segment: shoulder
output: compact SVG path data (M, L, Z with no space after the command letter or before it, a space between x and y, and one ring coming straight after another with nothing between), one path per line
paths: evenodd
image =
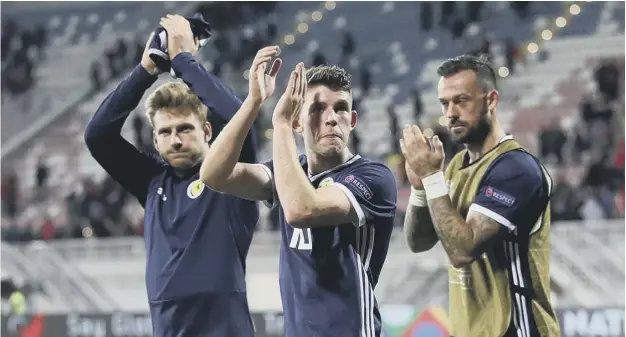
M523 150L519 149L510 151L509 151L501 155L491 163L486 176L487 179L507 180L512 179L522 179L527 182L532 183L543 183L544 179L544 171L538 159L531 154Z
M342 183L346 184L363 185L370 189L374 195L387 194L397 194L397 188L395 178L392 172L387 166L380 162L368 159L361 158L356 162L345 169L344 174L342 174Z
M506 152L501 155L492 162L489 168L490 173L492 171L502 174L523 174L527 175L531 178L538 179L543 179L543 170L540 162L536 157L522 149L519 149Z

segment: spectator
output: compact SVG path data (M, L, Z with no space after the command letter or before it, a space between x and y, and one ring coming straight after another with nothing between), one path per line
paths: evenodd
M560 126L560 118L554 118L551 124L544 127L539 136L540 152L541 157L545 159L550 159L552 155L556 157L556 162L560 165L564 164L563 153L563 148L567 141L567 136Z
M350 57L354 54L355 50L355 41L353 35L349 32L345 31L343 35L342 45L341 47L342 51L340 64L345 68L347 64L348 66L348 61Z
M326 57L320 52L315 52L313 56L312 62L313 66L325 65L327 62Z
M372 81L371 77L371 73L368 66L362 63L359 69L361 86L363 96L367 96L371 87Z
M432 28L433 24L433 4L432 2L424 1L425 2L420 2L420 12L419 21L421 25L421 29L425 32L429 32Z
M392 147L392 153L396 154L400 152L399 142L400 136L400 128L397 114L395 110L395 104L390 104L387 108L387 112L389 119L389 124L391 137Z
M580 213L584 198L579 189L573 187L567 180L563 170L559 170L554 176L554 180L553 183L554 187L550 205L551 205L551 215L553 221L568 220L582 220L582 217Z
M419 125L420 123L420 119L423 113L423 105L420 94L419 89L415 88L411 90L411 94L413 105L413 115L415 123Z

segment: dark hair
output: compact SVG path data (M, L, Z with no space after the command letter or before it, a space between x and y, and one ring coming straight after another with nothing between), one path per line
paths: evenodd
M308 86L323 85L334 91L340 91L351 92L351 75L343 68L333 65L321 65L308 69L306 73Z
M446 77L454 75L465 70L470 70L474 72L481 86L484 91L497 90L497 85L496 74L494 70L488 62L488 58L485 54L478 57L468 55L462 55L446 60L438 67L437 72L439 76Z

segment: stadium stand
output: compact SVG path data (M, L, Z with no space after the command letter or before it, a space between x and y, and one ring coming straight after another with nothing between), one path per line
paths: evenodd
M401 2L280 2L266 8L246 11L233 27L218 23L218 36L198 58L244 95L246 90L245 71L257 45L273 40L282 43L285 70L293 67L298 61L339 63L352 71L359 113L359 153L386 161L399 175L399 218L403 216L408 190L397 155L397 126L415 122L438 133L440 113L436 98L437 66L447 57L468 52L489 54L500 75L501 106L499 112L508 130L547 164L557 184L553 199L552 267L553 295L559 307L624 305L623 153L624 137L624 2L544 2L518 4L499 2L460 3L451 13L447 6ZM138 204L132 200L96 165L83 144L82 133L92 113L128 69L119 69L118 76L106 76L97 87L88 75L92 66L121 37L136 44L152 29L152 22L166 12L190 13L199 10L210 14L213 4L162 3L154 7L140 3L116 3L79 7L50 7L50 13L15 7L15 21L44 25L48 36L43 59L37 64L32 86L19 95L2 93L2 209L2 272L24 284L35 285L30 298L36 310L51 312L110 310L146 311L147 307L144 280L145 253L142 238L142 211ZM419 308L447 305L447 257L440 247L419 256L409 253L399 228L395 233L377 291L378 300L386 304L410 304ZM279 237L273 231L261 230L256 234L248 261L248 285L251 308L260 311L280 311L276 257ZM148 149L143 109L139 107L123 131L126 138ZM268 139L268 112L259 121L264 141ZM271 156L271 142L261 142L261 160ZM272 228L270 214L265 214L261 228ZM285 83L287 71L283 71L278 81ZM424 19L426 13L438 20ZM3 3L3 20L7 14Z

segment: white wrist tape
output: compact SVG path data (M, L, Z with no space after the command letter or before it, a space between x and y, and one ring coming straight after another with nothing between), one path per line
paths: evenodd
M432 200L449 194L448 187L442 170L435 173L422 179L427 200Z
M426 191L424 190L418 190L412 187L411 188L411 192L409 200L409 204L414 206L421 207L427 207Z

